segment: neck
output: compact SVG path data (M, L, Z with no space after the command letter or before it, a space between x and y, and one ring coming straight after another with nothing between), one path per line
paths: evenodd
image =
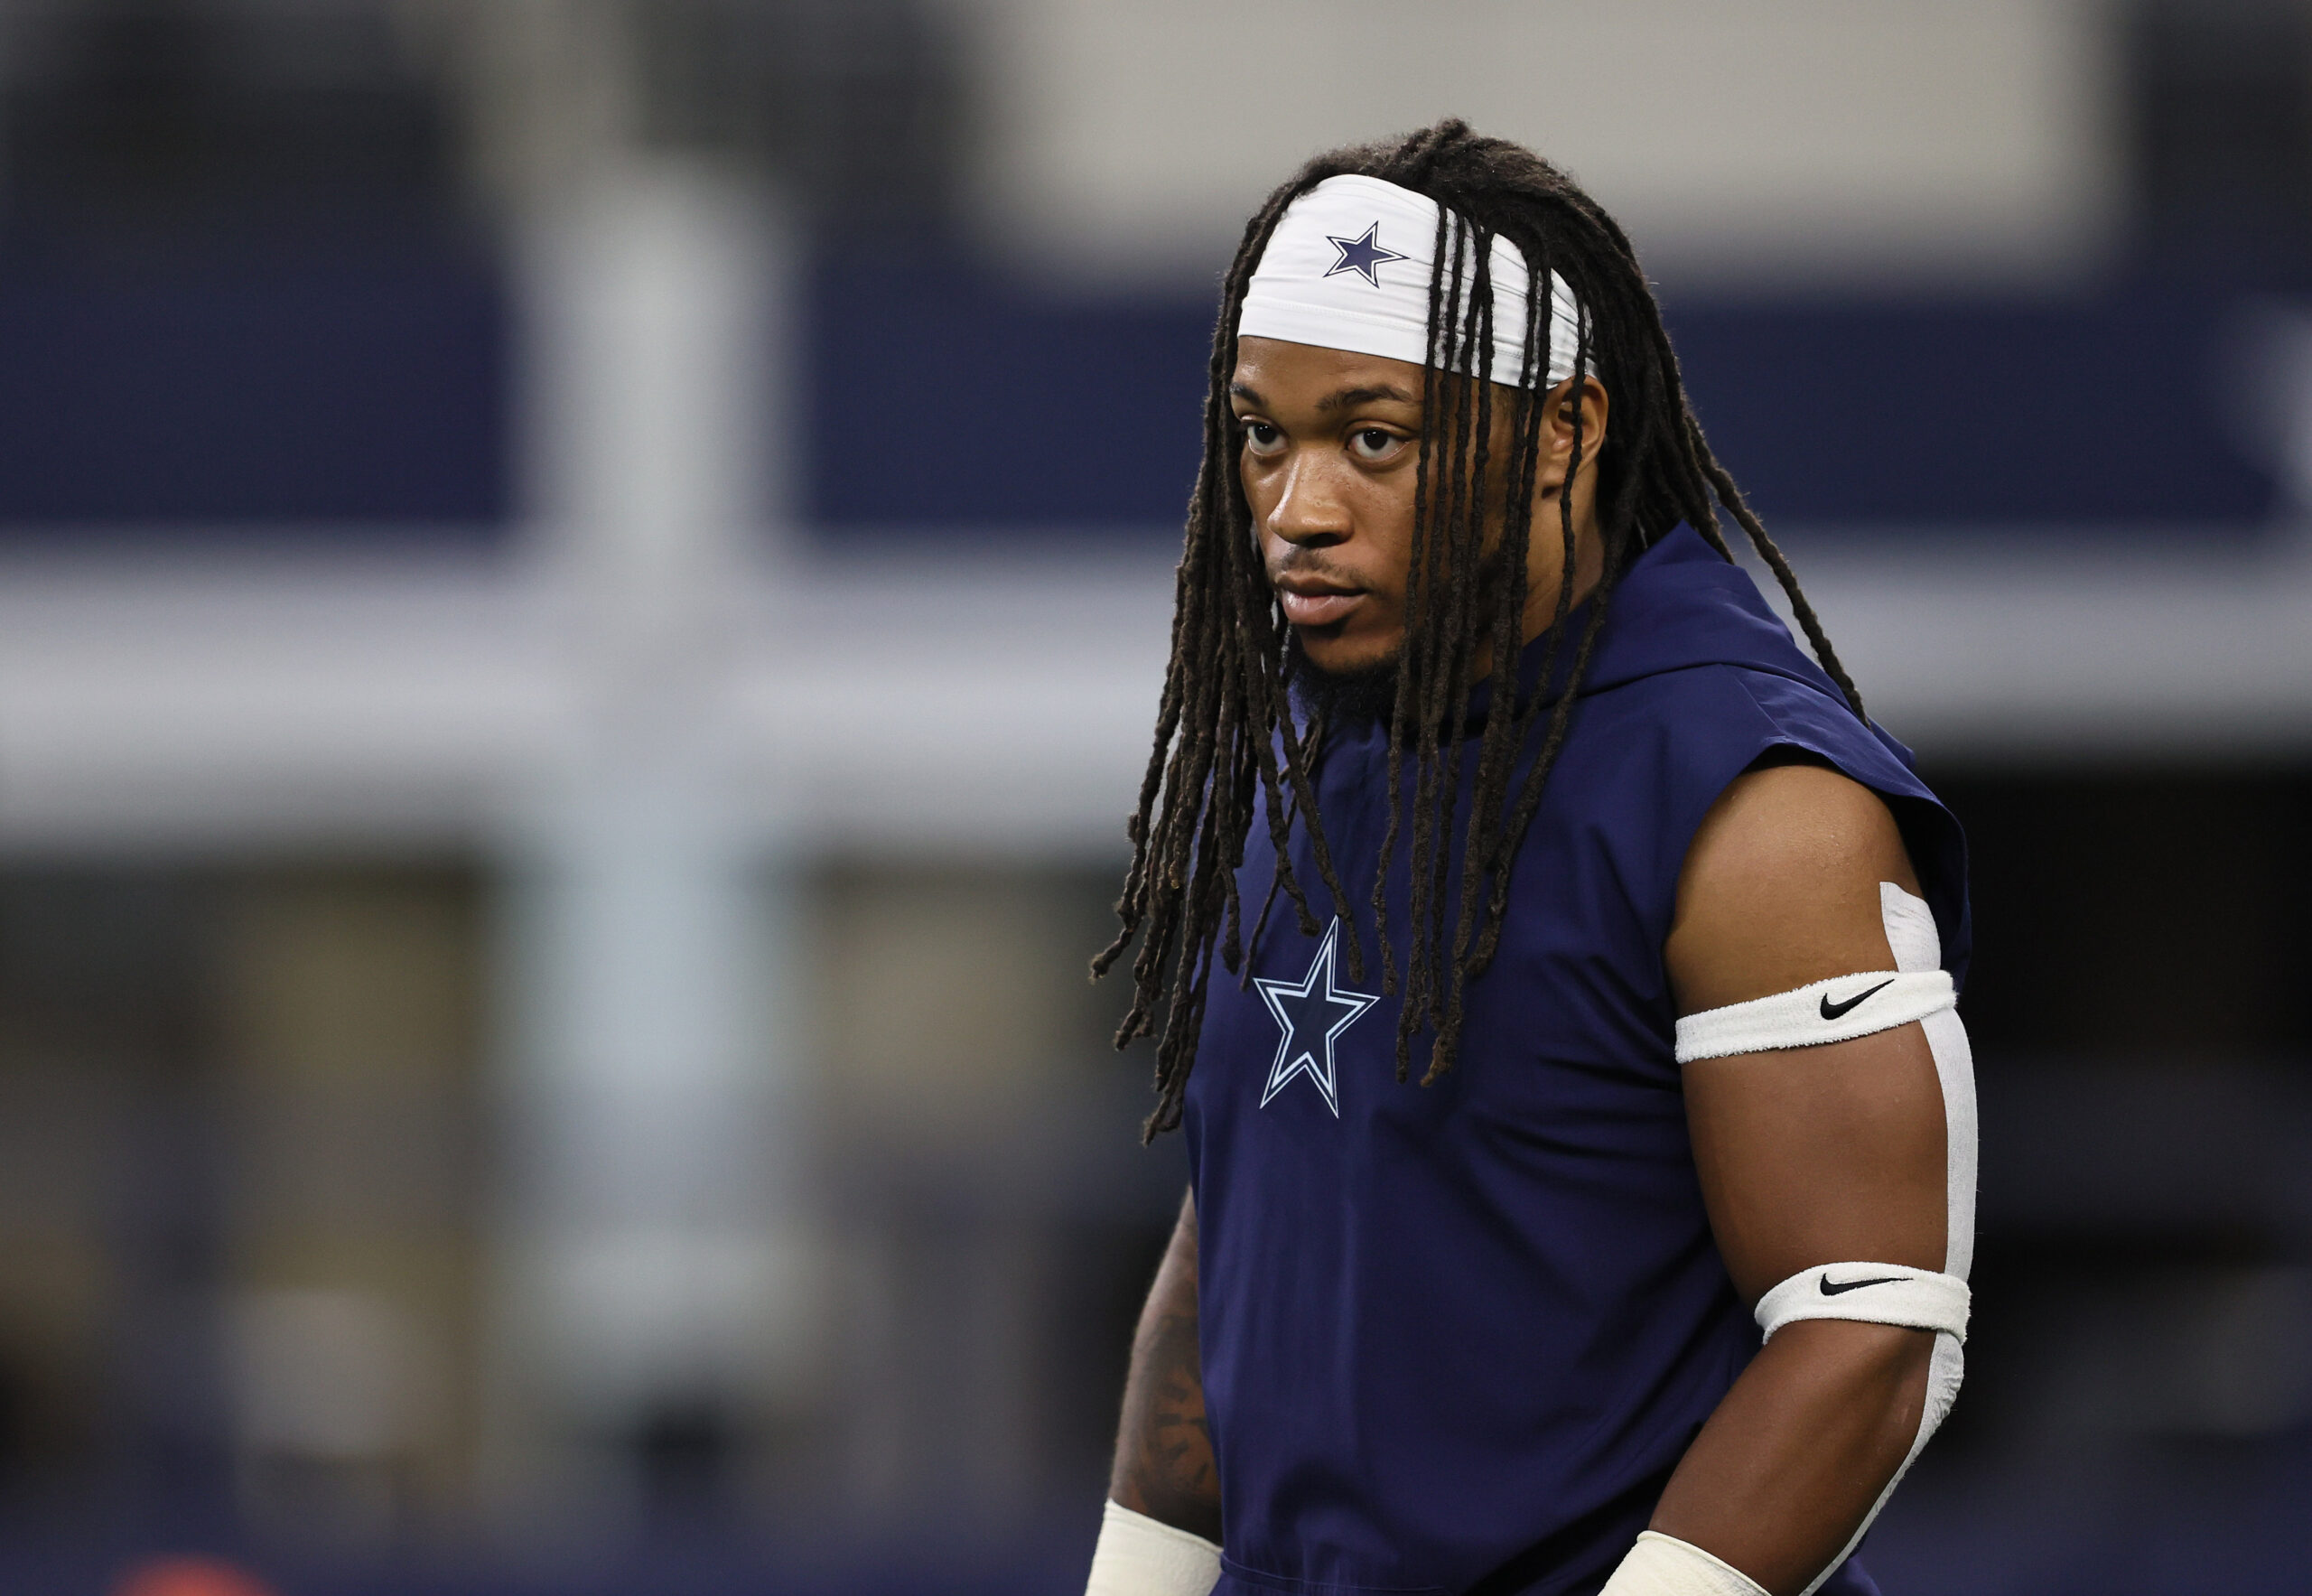
M1564 562L1557 499L1552 495L1539 505L1528 545L1526 594L1522 610L1520 645L1530 643L1555 624ZM1602 545L1592 504L1577 499L1573 575L1567 612L1584 602L1602 582L1604 565ZM1490 639L1481 639L1473 665L1473 679L1481 680L1490 675L1493 664Z

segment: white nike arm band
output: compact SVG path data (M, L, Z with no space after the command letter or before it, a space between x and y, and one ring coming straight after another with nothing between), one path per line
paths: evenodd
M1765 1589L1721 1560L1684 1541L1650 1530L1643 1533L1599 1592L1599 1596L1769 1596Z
M1676 1022L1674 1054L1679 1064L1737 1054L1821 1045L1859 1038L1919 1020L1955 1005L1955 990L1950 975L1940 968L1915 973L1894 971L1867 972L1815 982L1794 990L1692 1014Z
M1972 1295L1967 1283L1951 1274L1903 1266L1859 1262L1811 1267L1777 1284L1759 1300L1755 1314L1767 1341L1787 1323L1806 1319L1834 1319L1934 1330L1951 1334L1964 1343Z
M1221 1549L1204 1538L1124 1507L1112 1500L1106 1502L1085 1596L1208 1596L1221 1575Z

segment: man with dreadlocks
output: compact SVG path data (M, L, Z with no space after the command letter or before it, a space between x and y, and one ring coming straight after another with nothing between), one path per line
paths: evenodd
M1150 1134L1185 1126L1194 1184L1141 1323L1092 1587L1095 1596L1392 1591L1701 1596L1875 1590L1851 1554L1958 1387L1972 1250L1975 1123L1967 1047L1953 1005L1970 944L1962 838L1899 745L1874 727L1784 559L1703 443L1655 302L1623 233L1570 179L1531 153L1448 122L1401 140L1322 155L1270 197L1227 274L1167 676L1110 965L1139 936L1124 1042L1164 1020ZM1779 581L1813 647L1808 658L1731 559L1721 508Z

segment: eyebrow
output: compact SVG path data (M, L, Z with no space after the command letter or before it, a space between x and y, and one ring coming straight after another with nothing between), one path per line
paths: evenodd
M1330 413L1378 399L1411 404L1419 402L1414 396L1394 386L1384 385L1343 388L1319 401L1315 407L1319 413ZM1232 382L1228 390L1231 397L1245 399L1256 406L1266 407L1268 403L1257 391L1246 384Z
M1319 412L1329 412L1348 408L1377 399L1384 399L1407 404L1418 403L1415 397L1394 386L1382 385L1341 389L1319 402L1316 407Z

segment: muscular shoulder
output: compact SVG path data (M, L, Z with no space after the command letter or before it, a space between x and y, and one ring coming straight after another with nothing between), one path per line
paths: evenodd
M1679 878L1673 921L1664 951L1679 1013L1695 1013L1858 971L1893 968L1881 919L1878 882L1889 881L1915 893L1918 886L1894 817L1878 793L1833 770L1813 762L1765 762L1735 779L1711 807L1693 838Z

